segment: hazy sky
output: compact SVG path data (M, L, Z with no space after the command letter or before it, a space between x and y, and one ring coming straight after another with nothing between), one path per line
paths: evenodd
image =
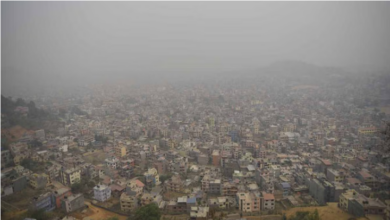
M124 76L138 77L147 74L158 74L165 77L179 74L184 75L194 75L200 72L221 72L234 69L259 67L278 60L299 60L319 65L348 66L389 67L390 53L390 2L219 2L1 2L2 76L2 92L17 88L21 85L33 86L42 82L43 76L65 82L69 80L92 80L99 75Z

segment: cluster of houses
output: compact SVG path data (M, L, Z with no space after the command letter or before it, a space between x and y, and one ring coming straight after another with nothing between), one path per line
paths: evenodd
M23 134L17 141L1 152L2 162L2 197L23 191L27 187L34 189L49 189L44 194L31 199L33 208L45 208L48 212L57 208L69 213L84 207L85 196L102 203L115 199L119 201L122 213L131 213L143 206L154 202L165 213L186 213L193 219L206 219L212 209L252 213L273 213L279 202L280 206L325 205L330 202L338 202L340 208L356 216L371 214L386 216L389 206L376 195L389 192L390 184L389 154L380 150L384 142L377 134L386 124L374 116L378 113L371 110L357 110L354 104L337 95L337 91L330 89L289 90L286 85L276 94L271 84L259 84L259 89L253 89L253 85L221 83L211 87L199 85L185 88L169 86L149 88L130 95L105 88L93 96L86 95L77 100L77 106L88 115L66 114L63 124L55 130L39 130ZM49 104L45 101L45 108L55 114L74 105L70 99L63 98ZM95 180L95 186L90 186L88 192L73 194L69 188L85 180ZM47 165L39 172L30 170L22 165L26 159ZM29 147L32 140L39 140L43 145L36 148Z

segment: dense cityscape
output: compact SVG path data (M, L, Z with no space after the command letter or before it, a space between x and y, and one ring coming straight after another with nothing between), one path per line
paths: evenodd
M320 71L322 67L303 68L302 63L290 62L271 74L229 77L219 80L182 82L175 84L164 83L141 87L124 84L112 85L88 85L62 96L49 95L30 100L2 98L2 213L5 219L13 219L12 213L34 214L34 211L21 212L26 209L47 211L44 218L67 217L71 219L102 219L116 216L120 219L133 218L138 209L154 203L160 211L163 219L237 219L263 215L281 219L297 207L317 208L325 220L336 213L342 219L374 215L389 219L389 152L382 134L389 120L389 97L381 94L390 94L389 75L371 75L356 77L354 82L348 83L350 76L333 71L326 75L304 74L304 71ZM302 75L289 77L280 73L295 71L303 70Z
M368 2L186 1L1 1L1 220L390 220L390 25L390 2Z

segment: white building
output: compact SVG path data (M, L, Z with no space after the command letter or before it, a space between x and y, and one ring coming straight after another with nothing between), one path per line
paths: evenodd
M94 199L98 200L99 201L103 202L107 200L111 197L111 188L105 185L100 185L100 184L94 187Z
M111 157L113 158L109 158L105 159L106 164L107 166L112 168L115 169L116 169L119 163L119 160L115 157Z
M61 145L63 146L59 146L58 149L59 151L64 152L68 152L68 145Z

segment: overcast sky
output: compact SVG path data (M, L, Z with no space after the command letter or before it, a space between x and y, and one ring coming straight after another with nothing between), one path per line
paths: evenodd
M25 85L30 86L39 85L46 76L66 82L70 79L79 80L93 79L100 75L139 77L148 74L159 74L159 76L186 75L208 72L222 72L234 69L256 68L280 60L298 60L320 65L348 67L363 66L379 68L389 67L390 53L390 2L220 2L1 2L2 76L2 92Z

